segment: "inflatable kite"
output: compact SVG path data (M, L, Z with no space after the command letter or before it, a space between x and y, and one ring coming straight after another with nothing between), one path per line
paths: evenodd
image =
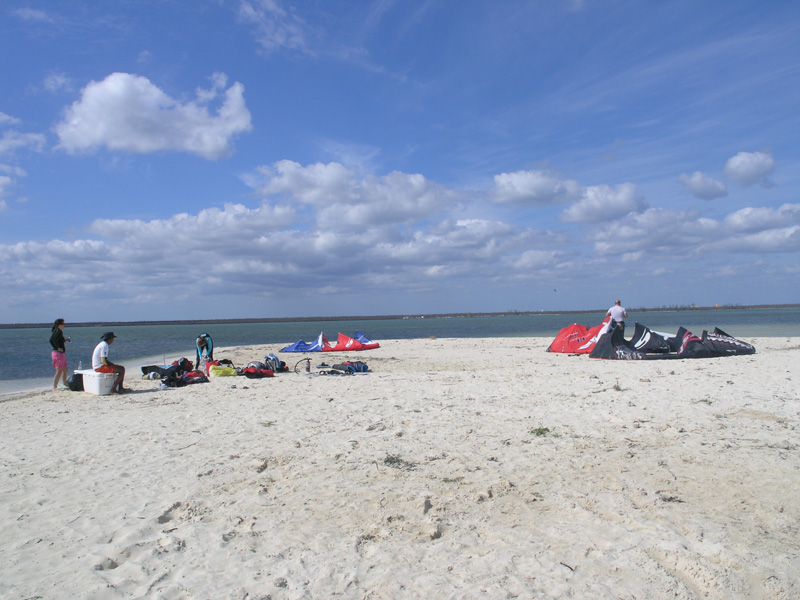
M700 338L683 327L679 328L677 334L673 336L653 331L637 322L632 339L628 341L624 339L621 329L614 323L607 320L592 329L582 325L574 324L561 330L548 348L547 352L560 352L574 354L588 354L592 358L623 360L639 360L703 358L753 354L757 351L751 344L739 340L716 328L710 333L704 330Z
M656 334L663 342L654 340L655 350L649 349L644 344L643 349L635 347L633 343L625 340L620 329L613 325L608 332L601 337L590 354L591 358L624 360L686 359L691 358L709 358L726 356L754 354L757 350L752 345L737 339L717 328L711 333L704 330L701 337L696 336L681 326L674 339L669 341Z
M602 324L591 328L583 325L574 324L564 328L560 331L547 350L549 352L555 352L575 354L591 353L600 336L607 330L610 318L607 318Z
M311 352L359 351L372 349L380 347L379 343L373 342L358 330L354 339L339 332L336 344L331 344L322 332L315 341L310 343L300 340L280 350L280 352L292 352L296 353Z

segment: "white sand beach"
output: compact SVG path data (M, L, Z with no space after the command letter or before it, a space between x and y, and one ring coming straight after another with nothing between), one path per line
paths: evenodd
M409 598L792 599L800 596L800 339L747 338L758 350L756 355L713 359L624 362L545 353L549 338L387 340L379 349L362 353L313 355L313 361L365 360L372 372L340 378L287 373L268 379L218 378L208 383L167 390L131 371L126 382L133 391L123 396L96 396L80 392L26 392L0 397L0 534L0 598L163 599L400 599ZM215 355L243 366L279 346L215 349ZM281 355L292 367L301 356Z

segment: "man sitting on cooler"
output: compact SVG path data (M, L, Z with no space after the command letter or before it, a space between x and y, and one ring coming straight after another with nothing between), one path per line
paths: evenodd
M123 393L127 391L127 388L123 388L123 382L125 374L125 368L112 362L108 359L109 349L109 345L113 343L116 336L111 332L107 332L101 337L101 341L94 349L92 360L92 367L96 372L117 374L112 389L112 393Z

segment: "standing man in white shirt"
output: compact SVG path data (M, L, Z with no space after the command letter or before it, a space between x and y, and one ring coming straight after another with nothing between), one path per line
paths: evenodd
M621 302L618 298L615 303L607 312L606 316L611 317L612 321L616 322L623 336L625 331L625 318L629 317L625 308L621 306Z

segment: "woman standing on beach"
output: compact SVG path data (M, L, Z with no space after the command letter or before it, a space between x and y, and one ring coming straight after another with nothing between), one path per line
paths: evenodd
M68 389L67 382L67 361L65 351L65 342L70 342L72 338L64 336L63 331L66 321L62 318L58 318L54 323L50 339L50 343L53 349L51 353L52 363L56 370L53 382L53 389ZM61 384L58 383L60 378Z

